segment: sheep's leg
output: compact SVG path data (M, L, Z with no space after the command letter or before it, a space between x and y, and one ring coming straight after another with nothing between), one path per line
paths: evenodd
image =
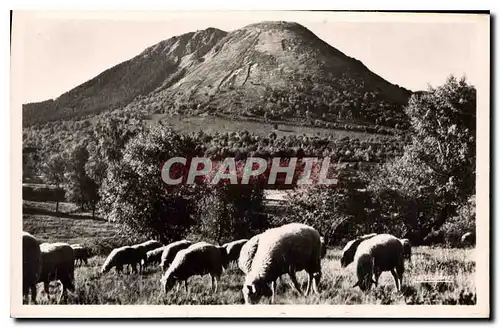
M399 291L400 288L399 283L399 279L398 275L394 269L391 269L391 274L393 275L395 282L397 290Z
M217 276L213 277L215 276L212 276L212 284L213 286L215 281L215 287L214 292L217 292L218 288L218 283L219 277Z
M381 272L380 270L376 268L374 271L375 280L374 281L376 287L378 286L379 276L380 278Z
M46 294L47 298L47 299L50 305L50 300L49 285L49 281L45 281L43 282L44 286L44 290Z
M275 296L276 290L277 280L271 282L271 304L274 304L275 300Z
M296 275L294 270L291 270L289 273L289 275L291 279L294 286L301 296L303 293L297 280Z
M188 288L187 280L188 279L184 280L185 288L186 293L189 293Z
M399 285L400 283L400 290L402 287L402 282L404 270L404 258L403 258L399 261L399 265L396 267L396 271L398 275L400 280Z
M37 287L36 284L34 284L30 286L31 292L31 298L32 302L36 302L37 291Z
M309 294L311 286L312 280L311 282L312 278L312 273L309 273L308 277L306 290L305 293L306 297Z
M318 286L320 282L321 276L321 274L319 273L314 273L313 275L313 279L312 283L313 283L312 287L315 294L319 295Z
M181 282L178 282L177 285L176 289L176 293L178 293L181 285Z

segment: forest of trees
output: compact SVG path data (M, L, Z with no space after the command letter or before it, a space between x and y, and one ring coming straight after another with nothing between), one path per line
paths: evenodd
M329 244L335 244L358 233L387 231L399 236L410 236L417 244L430 232L443 231L449 244L455 243L459 234L474 228L475 216L475 199L476 89L465 80L450 76L444 85L412 96L404 112L405 117L393 116L388 108L387 115L393 117L392 126L408 122L408 134L397 137L381 135L367 140L344 138L294 136L278 137L273 133L265 137L246 131L227 133L179 133L162 124L149 128L140 123L142 113L117 115L109 114L99 116L99 120L74 122L51 122L25 128L23 134L23 147L36 150L36 160L29 156L36 164L31 168L44 182L65 191L64 200L74 202L84 209L118 223L127 231L169 241L191 234L206 236L217 242L246 237L265 228L288 221L298 221L312 224L320 230ZM314 185L290 196L287 200L287 216L275 217L264 210L263 187L235 185L213 186L208 184L168 186L161 179L161 164L173 156L205 156L215 159L230 157L243 160L249 156L269 158L299 156L330 157L332 162L338 164L339 184L334 188ZM293 95L271 94L285 111L295 108ZM330 98L324 102L326 112L341 115ZM377 103L376 95L364 95L366 99ZM381 116L373 116L372 121L376 122Z

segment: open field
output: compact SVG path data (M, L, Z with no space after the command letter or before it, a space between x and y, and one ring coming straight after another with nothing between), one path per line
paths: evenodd
M394 137L377 134L337 129L330 129L318 127L301 126L293 123L279 124L279 128L275 130L272 123L266 123L238 120L230 120L218 117L211 116L199 117L184 117L170 116L166 114L152 114L146 124L153 125L157 124L159 121L163 121L177 131L188 132L194 132L203 131L207 133L212 133L239 132L247 130L258 135L267 136L274 131L278 137L293 135L299 136L303 134L310 137L316 136L321 137L333 136L339 139L344 137L357 138L361 140L387 138L392 138Z
M389 272L385 272L380 276L379 286L366 293L352 287L356 281L354 268L352 264L346 268L341 268L339 259L341 255L341 248L330 248L322 264L323 277L320 286L320 294L307 297L299 296L297 292L289 286L290 279L285 275L278 287L276 303L283 304L475 304L475 249L454 249L427 247L413 247L411 262L406 261L402 292L396 292L393 278ZM159 269L151 267L143 274L126 274L118 275L113 271L101 276L99 270L105 258L105 253L90 259L88 266L77 267L75 274L76 282L76 293L70 293L67 301L59 299L59 285L54 281L49 301L40 283L37 302L41 304L53 303L88 304L243 304L241 289L244 277L237 267L232 267L223 273L217 294L210 291L210 276L192 277L189 281L189 294L181 287L177 293L175 288L166 295L162 293L160 281L161 273ZM48 210L42 214L23 214L23 226L25 230L46 241L82 242L90 245L102 243L103 239L116 239L117 228L101 219L90 219L86 216L73 216L69 213L56 215ZM31 209L44 207L43 203L25 202L24 206ZM301 271L298 275L299 282L306 284L306 275ZM71 209L71 205L65 204L62 208Z

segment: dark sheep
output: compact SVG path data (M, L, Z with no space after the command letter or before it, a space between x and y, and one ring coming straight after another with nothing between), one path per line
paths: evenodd
M36 300L37 290L36 286L39 280L41 272L42 266L42 257L40 247L40 241L32 235L28 233L23 231L22 237L23 241L23 297L28 297L31 290L31 299L34 303Z

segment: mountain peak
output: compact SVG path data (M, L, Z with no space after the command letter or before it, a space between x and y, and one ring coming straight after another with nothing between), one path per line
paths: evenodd
M251 28L270 29L295 29L297 28L306 29L304 26L298 23L289 21L260 21L262 22L254 23L250 24L243 27L243 29Z
M26 124L43 121L91 115L110 109L123 108L127 110L144 109L156 113L171 112L189 115L218 111L228 115L245 116L265 116L270 113L278 119L292 119L304 116L306 112L319 117L350 119L372 123L388 121L389 114L380 114L388 108L392 108L399 113L399 107L408 100L409 92L384 80L356 60L347 56L322 40L300 23L286 21L263 21L229 32L212 27L172 37L148 48L136 57L115 66L58 98L54 103L43 103L24 106L23 119Z

